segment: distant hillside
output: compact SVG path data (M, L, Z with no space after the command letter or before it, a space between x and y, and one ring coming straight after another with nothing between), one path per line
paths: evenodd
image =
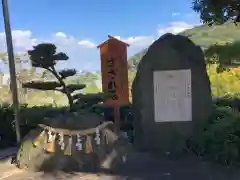
M187 30L179 34L181 35L189 37L194 43L200 46L204 49L215 43L240 41L240 27L235 25L231 23L225 23L227 24L217 26L209 27L204 25ZM240 87L239 83L235 83L239 80L239 72L232 71L221 73L220 74L216 73L216 68L212 66L213 67L208 67L208 73L210 78L213 95L221 96L227 93L233 94L239 92ZM38 92L28 92L25 96L24 93L26 91L21 91L23 94L20 100L21 103L25 102L32 106L43 104L51 104L55 103L59 106L64 105L67 103L66 97L59 93L53 92L52 91L46 92L36 91ZM85 93L95 93L101 91L101 72L82 72L78 74L68 79L67 78L67 83L86 84L87 87L82 91ZM129 79L129 84L130 98L131 96L131 86L136 73L136 70L139 62L145 53L146 53L147 49L145 49L131 57L128 61L129 67L129 71L128 75ZM7 102L11 100L11 95L9 89L9 85L7 87L0 89L2 94L0 98L0 102Z
M100 72L82 72L68 79L69 82L74 83L81 84L85 84L87 87L83 90L87 93L95 93L101 91L101 77Z
M206 25L202 25L185 31L178 34L189 37L194 43L200 46L204 49L217 42L229 42L240 41L240 28L238 24L238 26L236 26L232 23L227 23L222 25L218 25L210 27ZM136 68L139 62L147 50L145 48L144 50L136 54L130 58L128 62L129 64L129 68L132 70L136 70Z
M178 34L189 37L192 41L198 45L199 45L204 49L217 42L227 42L240 41L240 27L235 25L231 23L227 23L223 25L214 26L210 27L206 25L202 25L185 31ZM82 83L87 85L87 88L85 90L86 93L93 93L99 91L101 91L101 76L100 72L83 72L74 77L69 81L73 81L78 83ZM144 49L144 50L138 53L133 56L128 60L129 68L129 76L130 86L133 79L135 74L135 72L139 62L145 53L146 53L147 49Z

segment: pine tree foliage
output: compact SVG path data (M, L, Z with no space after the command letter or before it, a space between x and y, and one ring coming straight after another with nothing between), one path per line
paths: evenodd
M228 22L232 22L236 25L239 25L240 21L240 0L193 0L193 10L199 14L202 22L210 26L214 25L216 28L216 25L220 25ZM235 42L231 43L227 42L228 43L220 44L216 44L212 45L205 51L205 55L209 64L218 64L217 71L219 73L230 69L228 68L230 67L239 65L238 61L239 57L239 50L240 44L239 42Z
M61 92L67 96L69 105L70 107L70 111L74 111L78 108L82 108L88 106L90 106L103 101L109 98L110 96L103 93L93 94L89 94L85 95L81 93L77 92L77 91L85 88L87 86L84 84L66 84L64 80L69 77L76 75L77 71L74 69L65 69L57 71L55 67L58 61L67 61L69 58L65 53L61 52L57 52L57 49L55 45L50 43L43 43L33 47L33 49L28 51L29 58L33 67L42 68L49 72L55 77L56 81L48 81L44 82L40 81L34 81L23 83L23 88L27 88L41 90L45 91L49 90L53 90Z
M228 21L231 21L235 23L236 25L239 21L240 23L240 0L193 0L193 10L200 14L200 17L203 22L209 25L218 24L222 24Z

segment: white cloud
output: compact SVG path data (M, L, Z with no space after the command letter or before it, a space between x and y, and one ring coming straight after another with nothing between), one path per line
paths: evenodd
M59 37L61 37L66 38L67 36L65 33L61 32L57 32L55 35Z
M176 34L181 32L187 29L190 29L197 25L198 24L190 24L185 22L179 21L177 22L172 22L167 25L169 26L165 26L159 25L157 29L159 35L161 35L167 33L171 33Z
M144 47L145 45L145 47L150 45L154 40L153 36L138 36L136 37L127 37L129 38L122 40L124 41L132 46L139 47Z
M130 47L145 47L150 45L154 40L153 36L135 36L126 38L122 38L119 36L114 36L115 38L127 43L128 45L129 43Z
M120 36L114 36L114 38L121 40Z
M70 59L66 62L62 62L60 65L61 68L66 68L66 66L69 68L75 68L85 70L98 70L99 68L99 59L97 49L93 48L95 44L94 43L87 40L80 40L75 38L71 36L69 36L62 32L58 32L56 33L52 36L45 38L47 39L38 38L34 37L32 32L28 30L13 30L12 33L13 42L14 46L14 51L17 52L25 52L30 49L36 44L44 42L53 43L57 46L58 50L67 53ZM7 51L6 47L6 43L5 34L6 33L0 32L0 52L5 52Z
M181 21L175 21L177 22L172 22L168 24L163 26L159 25L157 29L157 35L147 36L135 36L124 38L123 38L119 36L114 36L114 37L127 43L130 44L130 49L131 47L136 48L141 48L146 47L153 43L153 41L157 39L157 37L158 37L166 33L170 33L177 34L187 29L190 29L199 24L194 24L188 23Z
M149 46L154 40L154 36L135 36L124 38L123 38L119 36L112 36L115 37L117 39L118 39L130 45L130 47L128 47L128 52L127 50L128 57L130 57L138 52L139 52Z
M96 48L96 44L88 40L81 40L83 41L79 41L78 44L83 47L88 48Z
M79 39L63 32L57 32L51 36L46 37L45 39L37 37L29 30L13 30L12 34L15 52L25 52L33 46L39 43L46 42L54 43L57 47L59 51L67 53L70 59L66 62L61 63L60 68L75 68L79 70L95 71L100 69L100 58L99 51L96 47L96 43L91 41L87 38L83 39ZM175 34L187 29L194 27L195 24L191 24L184 22L173 22L167 25L161 26L159 25L155 34L145 35L140 36L122 37L118 35L114 37L123 41L129 44L130 46L128 49L128 57L136 53L149 46L156 38L165 33L170 32ZM0 33L0 52L6 52L6 46L5 33ZM98 45L102 42L97 42ZM107 34L105 40L107 39Z
M19 49L25 48L23 49L30 48L34 45L34 42L36 42L36 39L33 39L32 36L32 32L28 30L24 31L20 30L16 30L12 31L12 37L15 48L21 48ZM2 50L6 47L6 43L5 34L3 31L1 34L0 32L0 41L1 45L0 46L0 50Z

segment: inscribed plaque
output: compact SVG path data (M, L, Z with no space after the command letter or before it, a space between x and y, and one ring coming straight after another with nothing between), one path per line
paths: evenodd
M191 85L191 70L189 69L187 70L180 70L160 71L156 71L153 73L154 85L154 104L155 118L155 122L164 122L187 121L192 121L192 108Z

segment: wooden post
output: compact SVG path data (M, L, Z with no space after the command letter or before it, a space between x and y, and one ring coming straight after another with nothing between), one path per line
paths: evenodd
M16 73L15 67L14 54L13 47L11 30L10 23L8 8L7 0L2 0L2 5L4 21L6 38L7 47L9 64L10 77L11 83L10 82L10 87L12 94L12 101L14 110L15 124L16 131L17 143L20 143L21 138L20 134L19 119L19 105L17 88Z
M108 40L99 45L98 48L100 48L101 65L102 85L103 92L110 93L112 93L112 98L105 101L104 104L107 107L113 107L114 111L114 116L116 128L116 131L119 131L120 127L120 105L129 104L129 100L128 77L128 71L127 54L127 50L128 44L117 39L111 36L108 36Z

